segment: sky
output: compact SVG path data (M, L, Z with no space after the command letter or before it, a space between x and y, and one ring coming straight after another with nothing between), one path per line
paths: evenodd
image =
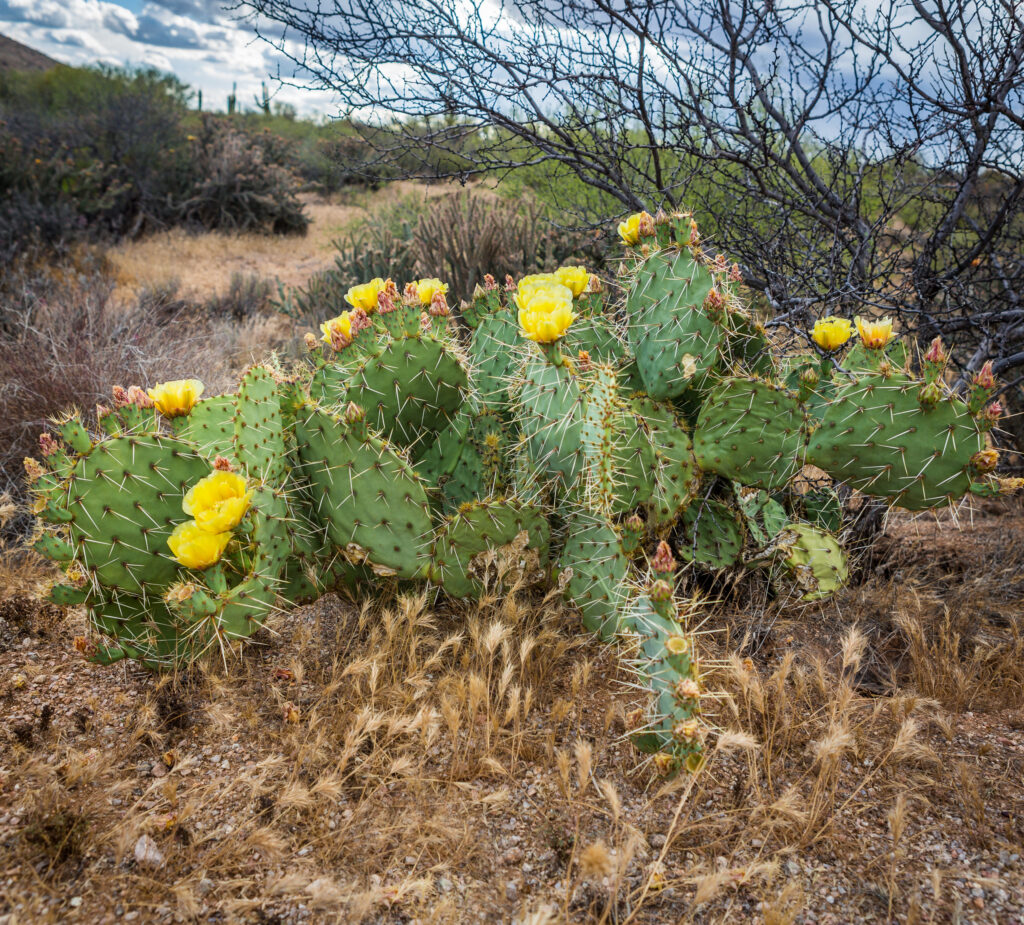
M171 72L195 89L202 89L204 109L224 109L234 81L240 105L252 109L261 90L261 82L266 80L273 100L291 104L303 115L332 115L339 109L330 96L281 85L274 79L279 72L286 77L293 75L290 63L266 43L256 39L251 27L224 9L224 0L0 0L0 32L69 65L100 63L152 66Z

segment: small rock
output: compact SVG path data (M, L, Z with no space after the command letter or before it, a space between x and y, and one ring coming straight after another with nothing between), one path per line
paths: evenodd
M648 840L650 844L653 848L662 848L666 843L666 836L660 833L651 835Z
M164 864L164 856L155 841L148 835L143 834L137 841L134 848L134 856L137 863L148 866L156 867Z
M445 893L450 892L454 886L453 882L446 878L442 877L437 880L437 886L440 892Z
M79 908L82 904L82 896L73 896L69 901L69 905L74 908Z
M407 866L414 866L416 862L416 858L412 856L406 856L404 860Z
M506 896L509 901L514 901L517 899L518 891L518 887L515 881L508 881L506 884Z
M216 885L213 880L204 877L200 881L197 888L199 895L204 897L210 894L215 889Z

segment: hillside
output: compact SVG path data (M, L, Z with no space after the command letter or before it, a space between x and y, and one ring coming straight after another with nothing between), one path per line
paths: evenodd
M42 71L57 66L59 62L32 48L0 34L0 73L10 71Z

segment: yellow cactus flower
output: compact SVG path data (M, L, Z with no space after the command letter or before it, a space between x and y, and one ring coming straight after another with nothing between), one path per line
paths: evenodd
M355 308L360 308L369 314L377 308L379 292L387 285L382 278L375 278L369 282L351 287L345 295L345 300Z
M182 506L185 513L193 517L197 526L206 533L217 534L231 530L238 525L250 505L252 490L247 490L245 477L235 472L217 470L199 481L185 495Z
M858 332L865 347L872 349L880 349L885 347L891 340L893 336L893 320L888 316L877 321L865 320L858 316L854 320Z
M539 343L553 343L564 335L576 317L572 310L572 291L566 286L550 282L545 285L530 286L516 292L515 301L518 308L518 318L524 337Z
M169 418L186 415L190 412L204 391L204 384L199 379L186 379L160 383L146 392L160 413Z
M852 335L852 325L848 319L832 316L828 316L815 321L812 332L812 338L817 345L826 351L833 351L844 345Z
M178 525L168 539L167 543L177 562L184 567L194 569L206 569L219 561L232 536L231 532L211 533L202 530L193 519Z
M590 280L590 273L584 266L564 266L557 269L553 274L557 281L571 290L574 297L579 297L588 287Z
M618 225L618 232L623 243L628 246L632 246L638 244L640 240L642 227L652 229L650 233L653 233L653 219L648 212L643 211L632 215Z
M320 328L323 334L322 340L325 344L332 345L332 334L337 333L343 335L344 340L351 340L352 311L346 311L335 317L320 324Z
M521 295L525 295L530 291L537 288L561 283L553 273L541 273L539 274L533 274L522 277L516 284L516 292Z
M420 303L425 306L429 306L434 296L437 292L447 295L449 289L448 285L437 278L427 278L416 281L417 293Z

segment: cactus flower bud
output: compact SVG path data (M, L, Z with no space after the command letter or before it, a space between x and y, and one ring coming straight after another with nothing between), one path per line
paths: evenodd
M972 455L970 462L974 469L979 473L984 474L994 471L997 467L999 460L999 454L997 450L989 448L980 451Z
M667 574L672 572L676 569L677 565L670 548L667 542L663 540L659 542L655 553L650 563L652 570L657 574Z
M981 413L981 418L991 426L997 422L1003 413L1002 404L998 401L994 401L987 406Z
M943 389L935 382L927 382L921 389L918 395L918 399L921 404L927 407L933 407L943 398Z
M724 317L725 300L721 294L717 289L713 288L708 292L702 306L703 310L708 317L713 320L719 320Z
M645 727L644 713L641 708L636 708L627 713L624 718L626 727L631 730L636 730Z
M986 390L994 390L997 385L993 371L993 365L991 360L985 362L981 369L974 375L973 384L976 386Z
M221 455L217 455L214 461L213 468L218 471L232 472L234 468L230 460Z
M648 595L651 601L655 603L659 603L671 600L673 593L673 587L671 583L663 579L657 579L651 583L648 589Z
M946 354L943 347L941 336L936 336L932 341L924 357L925 362L933 364L944 364L946 361Z
M151 408L154 406L154 401L144 390L137 386L133 385L128 388L127 393L127 397L128 403L133 404L142 409ZM202 391L201 383L196 398L197 400ZM191 382L196 382L199 380L188 380Z
M122 386L116 385L111 389L115 407L118 408L126 406L129 402L126 389Z
M738 263L733 262L729 276L731 282L742 282L742 274Z
M642 517L638 514L634 512L627 517L624 523L625 528L635 532L643 532L645 525Z
M304 336L304 340L306 348L311 351L317 349L317 340L315 336L312 332L307 332Z
M690 220L690 233L688 242L687 242L690 247L696 246L700 240L700 236L696 220L692 218Z
M678 759L671 755L665 752L659 752L653 755L652 760L658 773L663 776L667 776L673 773L678 769L679 763ZM660 888L656 883L653 887L655 891Z
M652 236L655 232L654 218L646 211L632 214L625 220L618 225L618 232L623 243L627 246L633 246L639 243L641 237Z
M717 254L714 259L713 264L714 270L721 273L726 273L728 270L727 260L724 254Z
M516 290L517 286L515 281L511 274L506 274L505 281L505 291L511 292Z
M445 317L450 316L450 310L445 297L445 292L440 289L438 289L433 292L428 311L430 316L435 317Z
M698 741L701 737L701 725L699 721L693 718L677 722L672 729L672 734L674 738L683 742L693 742Z
M59 451L60 445L58 440L48 433L42 433L39 437L40 450L44 458L52 455Z
M799 381L801 385L811 390L818 385L820 381L820 376L817 370L812 367L806 367L799 373Z
M365 417L365 412L361 407L353 402L349 402L346 407L345 412L345 419L348 424L357 423L363 421Z
M681 701L689 701L698 700L700 696L700 688L698 682L691 678L680 679L675 686L674 690L676 698Z
M485 274L484 279L483 288L487 291L493 291L499 287L492 274Z
M23 463L27 479L31 482L35 482L45 474L45 469L39 461L32 457L25 457Z

